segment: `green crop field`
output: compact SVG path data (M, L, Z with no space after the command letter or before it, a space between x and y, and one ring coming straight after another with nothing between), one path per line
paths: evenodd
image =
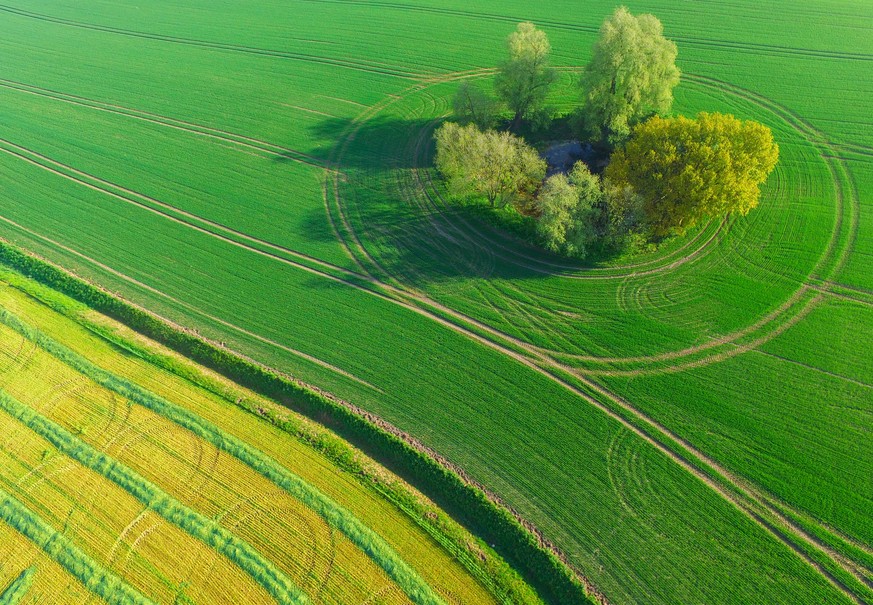
M369 411L442 455L536 527L608 603L873 603L873 99L873 4L867 0L627 1L630 11L654 13L679 50L675 112L722 111L771 127L781 159L763 189L760 207L747 216L712 221L654 251L584 265L542 252L451 201L432 168L432 132L450 112L451 99L461 80L489 84L504 53L504 40L519 21L530 20L549 35L559 76L549 103L567 112L579 103L578 80L599 27L615 3L427 0L253 0L249 2L9 0L0 7L0 235L154 312ZM105 485L118 493L119 518L92 518L94 541L107 539L138 504L116 484ZM134 591L154 583L167 561L148 553L126 579ZM38 568L33 590L68 584L71 570L55 562ZM0 568L2 590L41 554L30 545L26 559ZM279 593L282 576L265 572L275 584L245 578L235 588ZM82 443L103 436L75 430L85 419L51 420ZM79 459L78 480L110 484ZM38 434L24 455L38 458L48 436ZM31 418L10 402L20 432ZM63 525L65 499L50 512ZM27 407L24 389L9 400ZM425 573L405 550L398 556ZM188 532L191 548L208 548Z

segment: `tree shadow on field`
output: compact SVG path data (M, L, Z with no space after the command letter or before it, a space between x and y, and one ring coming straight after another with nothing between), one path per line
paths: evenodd
M533 231L532 219L506 212L501 215L479 203L464 203L451 199L432 167L434 150L433 131L442 121L431 119L379 118L358 123L345 119L329 118L312 127L314 140L336 140L332 149L316 148L306 152L339 172L328 178L328 201L341 232L349 225L357 238L383 271L412 286L421 287L437 282L457 282L459 278L542 279L558 273L575 272L596 266L555 255L526 241L524 237ZM324 233L327 218L323 214L312 222L312 233ZM278 154L275 161L291 161L292 155ZM338 218L337 197L343 218Z
M373 119L358 122L344 118L328 118L317 123L309 129L312 139L318 141L334 141L334 145L317 146L305 151L306 155L335 168L353 168L366 169L392 161L397 168L410 167L415 157L415 144L429 145L432 138L433 128L441 122L426 118L406 120L388 117L378 117ZM299 158L295 154L282 152L274 157L276 161L291 161Z

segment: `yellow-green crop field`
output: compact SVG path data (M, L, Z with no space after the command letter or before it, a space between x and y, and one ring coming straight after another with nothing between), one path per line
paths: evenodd
M20 603L465 603L496 603L495 596L409 515L305 442L240 407L242 403L264 411L278 406L182 359L111 320L10 272L0 284L0 457L0 586L6 587L25 569L34 567L32 585ZM184 363L190 375L186 379L121 347L124 343ZM60 313L35 297L47 293L51 301L64 304L68 314ZM201 387L189 378L201 376Z

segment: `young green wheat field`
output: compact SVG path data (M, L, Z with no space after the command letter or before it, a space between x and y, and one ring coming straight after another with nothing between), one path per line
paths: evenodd
M675 113L724 112L768 125L781 150L779 163L750 215L711 221L653 251L583 265L536 249L451 201L433 168L433 132L451 112L451 99L462 80L489 87L509 33L527 19L548 34L558 75L549 104L567 114L581 102L578 82L601 23L617 6L614 2L491 0L0 0L0 237L183 327L324 391L380 419L440 455L539 531L601 602L613 604L873 604L873 3L869 0L628 0L632 13L653 13L679 48ZM126 329L4 269L0 294L0 603L512 603L481 571L379 492L311 447L234 404L255 394L221 396L128 352L104 337Z

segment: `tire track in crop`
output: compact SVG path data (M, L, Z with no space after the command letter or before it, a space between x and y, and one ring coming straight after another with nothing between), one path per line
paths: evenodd
M125 399L125 413L118 423L118 430L106 438L102 433L103 441L92 446L121 464L124 455L131 451L139 443L150 439L150 431L160 432L162 428L157 422L158 418L150 415L133 424L130 421L133 405ZM134 556L147 560L146 556L138 551L139 544L163 526L164 522L158 515L154 514L148 523L141 529L137 528L150 509L146 506L118 535L110 548L106 563L108 568L119 573L130 565L130 559ZM191 498L191 509L203 499L204 495L193 482L197 470L208 473L212 469L203 469L202 444L195 436L189 435L189 441L193 451L198 452L198 461L196 467L183 482ZM118 551L135 528L139 530L136 537L127 545L127 550L121 555ZM118 401L115 393L112 393L113 408L107 426L111 425L117 414ZM97 497L96 480L91 485L96 486L89 491ZM204 549L198 549L198 560L203 555ZM152 442L161 443L156 438L151 437Z
M359 114L338 136L338 142L332 149L327 163L328 167L334 168L334 172L326 179L323 194L326 212L335 238L345 249L348 255L369 278L381 283L377 275L385 271L369 253L350 224L341 200L339 189L340 179L336 173L351 143L356 137L363 126L380 112L408 96L437 84L470 78L480 77L494 71L490 69L473 69L424 79L394 95L388 95ZM331 204L329 191L332 192L333 205Z
M510 350L504 350L508 355L527 366L561 383L566 387L576 391L584 399L588 399L583 396L582 392L577 389L568 383L567 383L558 377L540 368L525 356ZM439 323L448 324L452 324L453 329L458 330L479 341L487 346L500 350L503 348L499 345L497 345L492 341L482 337L458 325L441 319ZM617 419L622 417L614 412L608 407L595 399L592 399L588 401L597 407L601 408L605 412ZM806 561L821 571L833 582L839 583L839 581L828 575L826 571L822 570L818 564L806 557L805 558ZM666 453L669 449L661 443L660 447L652 443L654 445ZM373 292L356 284L349 284L353 287L357 287L369 292L373 293ZM784 542L784 538L779 536L777 531L776 536ZM632 424L628 423L629 428L633 426ZM643 436L643 432L640 432L639 436ZM653 441L655 440L647 439L647 441ZM740 505L737 507L743 509ZM103 268L107 268L104 264ZM635 432L639 431L638 428ZM420 308L418 312L421 312ZM690 470L687 467L686 470ZM772 529L770 533L773 533Z
M179 224L232 245L338 283L344 284L388 301L397 303L418 313L426 313L415 305L400 299L409 298L409 293L383 284L375 278L360 275L321 261L223 227L154 199L150 198L77 170L0 138L0 151L12 155L38 167L91 189L136 206ZM310 355L269 339L212 315L115 270L110 267L0 215L0 220L14 227L99 267L105 271L163 298L202 317L231 329L246 336L293 354L384 394L379 388L339 368ZM318 266L335 270L345 276L340 277L243 243L174 216L169 211L197 220L275 250L312 262ZM459 315L450 309L434 302L413 297L446 313ZM463 318L483 330L491 330L488 326L470 318ZM133 198L134 196L152 203L166 210L157 209ZM54 165L55 169L29 157L21 151ZM12 151L3 147L4 143L12 146L19 151ZM110 187L124 193L130 197L111 191ZM84 177L100 184L94 184L79 177ZM507 335L499 333L500 338L511 338ZM57 168L74 173L69 174Z
M670 35L672 41L686 45L723 50L741 51L769 56L777 55L864 61L873 61L873 54L832 51L827 50L723 40L684 35ZM599 26L592 26L542 19L531 19L520 16L509 16L501 14L426 6L420 6L391 2L360 2L356 0L300 0L313 3L361 5L399 10L504 22L515 24L527 20L534 21L538 26L584 33L596 34L599 30Z
M225 142L262 153L271 159L279 155L285 159L322 169L327 169L323 161L317 157L259 139L154 113L44 88L11 80L0 78L0 87L53 100L126 117Z
M352 240L351 244L342 236L333 219L330 207L327 211L335 235L358 265L364 271L374 280L394 290L400 291L401 295L411 295L420 300L427 299L423 294L391 275L390 270L368 253L365 246L347 218L339 191L338 178L334 177L333 182L334 200L344 228ZM417 93L435 84L462 79L480 77L492 74L494 69L482 69L445 75L411 87L397 95L387 98L356 119L363 122L340 137L343 142L336 147L339 151L338 158L334 160L333 153L330 163L340 169L344 154L364 122L373 118L378 112L411 94ZM689 262L701 256L709 245L720 235L720 231L727 223L723 221L717 230L697 249L664 267L656 267L645 272L635 271L636 275L657 273ZM493 250L481 244L481 234L469 235L445 216L447 226L454 227L458 236L466 240L477 250L487 257L493 257ZM515 346L532 350L527 342L516 339L507 334L485 326L471 317L443 308L442 312L449 312L457 316L464 322L475 324L478 328L497 332L498 338L511 339ZM425 128L419 134L414 147L420 150L429 129ZM664 262L661 257L629 267L638 267ZM619 275L608 277L611 279L624 278L628 267L624 267ZM377 276L381 274L388 277L393 283L389 286ZM420 202L419 204L433 224L433 217ZM429 195L428 189L421 187L416 187ZM431 205L436 208L436 204L431 196ZM411 154L417 157L421 154L417 151ZM436 304L431 300L427 300L427 304ZM554 274L551 269L545 273ZM367 268L365 263L376 270ZM411 198L415 199L416 195L412 194ZM595 277L587 275L583 277Z
M810 278L828 264L836 252L838 257L830 273L837 274L845 263L857 232L860 209L857 191L849 177L851 173L843 163L839 166L850 181L850 222L848 239L837 253L836 248L841 234L845 193L833 162L840 162L821 153L822 160L828 165L836 191L837 203L835 225L828 246L807 279L795 293L779 307L751 325L696 346L654 355L627 357L606 357L563 353L537 348L543 355L550 356L558 354L562 358L590 364L578 369L588 375L635 376L665 372L675 372L705 364L700 361L684 361L684 359L715 348L733 347L728 351L713 354L712 361L719 361L742 353L755 347L746 345L736 346L738 340L766 328L787 314L813 289L809 282ZM799 128L794 127L808 143L822 146L823 134L804 123L809 132L802 132ZM746 91L739 89L731 92L779 115L763 98L756 98ZM598 369L595 365L623 364L623 363L646 364L646 369ZM653 368L648 365L673 360L683 360L674 364ZM815 298L808 301L801 311L804 315L812 309L808 307L819 300ZM783 329L771 332L771 336L763 340L755 340L757 346L781 333ZM721 87L735 89L732 85L714 80ZM778 107L779 111L793 117L785 108ZM629 277L637 277L645 273L638 273ZM690 78L698 78L690 74L684 74Z
M17 423L26 429L27 433L37 435L49 442L61 452L98 476L115 485L135 499L148 506L166 521L227 560L260 587L278 603L297 604L309 603L307 598L287 576L278 570L247 542L229 532L218 527L208 518L182 503L176 498L147 480L131 468L87 444L58 424L34 411L31 407L15 399L4 392L0 392L0 409Z
M104 369L4 310L0 309L0 323L35 341L42 350L109 390L152 412L152 416L171 423L204 439L282 490L318 515L338 530L376 565L416 603L438 605L442 602L433 590L383 538L350 512L271 457L205 419L121 376ZM0 407L29 429L47 437L59 449L81 460L119 484L141 486L128 492L153 506L153 510L177 526L181 520L173 511L181 511L182 519L192 518L189 510L153 483L135 478L135 471L119 464L107 465L102 462L110 456L97 451L58 425L40 416L27 406L0 391ZM201 541L214 541L217 549L239 556L238 565L260 565L262 560L271 575L256 574L256 579L266 580L268 591L281 588L271 578L285 578L258 554L257 560L245 552L249 546L207 520L206 534L196 531Z
M304 564L295 559L291 562L300 568L293 569L293 577L299 578L298 583L312 599L315 589L326 585L333 572L333 565L336 555L336 542L332 535L332 528L313 511L298 501L288 502L290 496L280 489L268 494L258 494L248 497L244 497L236 491L237 501L221 513L220 522L235 533L252 519L265 514L282 526L285 531L299 535L307 534L306 543L310 545L308 559ZM322 560L328 564L322 574L317 568ZM316 518L314 522L298 509L302 508ZM251 507L246 513L238 514L245 506ZM324 544L329 544L327 554L320 546ZM300 540L294 539L293 543L299 546ZM311 582L315 586L307 587ZM227 517L233 518L228 523ZM327 540L322 539L326 534Z
M632 358L602 357L565 354L535 346L500 332L498 337L510 340L517 346L524 348L542 358L559 354L564 358L601 365L621 363L652 363L689 357L713 348L730 346L738 339L766 326L776 320L793 307L802 298L808 288L804 285L785 303L776 310L754 325L697 346L653 356L643 356ZM724 222L703 245L665 266L631 273L610 276L611 279L637 277L658 273L678 267L701 257L720 233ZM772 102L762 98L750 98L751 92L732 87L732 92L737 95L759 105L783 118L797 130L799 134L814 146L815 140L823 138L822 134L814 131L814 136L803 132L796 124L792 124L795 116L784 108L778 108L782 115L771 107ZM828 249L818 264L823 265L830 255L841 227L842 215L842 192L840 182L835 173L835 169L828 162L835 184L838 189L838 218ZM369 262L380 268L382 274L387 271L371 255L367 254L361 241L349 223L345 221L344 226L354 239L354 247L364 252ZM639 375L644 370L624 370L585 368L590 373L598 373L608 375ZM472 236L448 220L449 225L455 227L455 232L474 246L483 246L479 240L481 233ZM712 360L719 360L744 352L743 347L733 347L727 356L722 352ZM699 366L699 362L687 362L665 367L663 371L673 370L678 371L687 367L689 363ZM490 74L492 70L483 70L476 72L464 72L463 77L467 78ZM419 135L415 149L420 149L429 130L426 126ZM342 158L354 134L353 133L340 148L339 165L341 166ZM397 96L401 97L423 90L424 86L418 85ZM724 88L732 85L718 81L710 81L708 86L718 88ZM342 207L340 194L335 180L335 197L338 208ZM430 195L428 188L420 185L430 199L432 208L436 208L437 204ZM434 80L439 83L454 80L453 76L449 75ZM484 326L469 317L463 316L458 318L471 323L477 322L480 328ZM412 294L422 301L427 298L419 292L412 291ZM408 287L394 280L400 290L410 291ZM368 113L363 120L370 120L379 111ZM690 79L707 80L690 74L685 74ZM805 129L812 129L810 125L800 122ZM427 213L427 206L421 206L424 212ZM428 304L434 302L427 299ZM462 315L455 312L456 316ZM652 372L662 371L659 369Z
M172 221L230 244L285 263L312 273L343 283L350 284L351 282L301 264L244 244L173 216L169 213L111 191L106 187L111 186L132 196L145 197L132 191L111 184L61 164L42 156L45 160L105 185L101 187L31 159L20 153L13 152L3 147L2 142L23 149L0 138L0 151L20 158L36 166L84 186L152 212ZM141 282L136 284L201 316L257 340L277 347L374 390L378 392L383 392L373 385L356 376L311 355L275 342L216 317L205 313L190 305L146 285ZM1 220L34 236L39 235L0 215ZM145 198L178 213L192 217L196 216L176 209L151 198ZM77 253L70 248L65 247L67 252ZM29 155L40 155L33 152L28 151ZM104 270L110 270L104 265Z
M732 490L739 490L743 497L732 497L728 491L717 488L704 472L694 471L697 467L672 451L659 440L636 428L635 432L718 492L753 520L786 545L836 587L857 602L861 602L858 596L825 568L804 551L804 547L823 553L836 565L864 584L864 575L859 572L855 563L847 559L765 504L757 497L744 490L734 476L718 465L713 466L714 461L707 459L709 469L715 468L722 481L726 482ZM565 386L619 421L624 421L623 417L595 398L589 397L555 374L553 370L576 372L572 369L560 366L531 347L525 349L552 371L541 369L537 363L488 339L473 335L481 343L496 349ZM664 437L671 435L668 430L602 387L581 376L576 377L607 400ZM840 208L835 222L834 237L839 237L842 221L842 198L840 194L837 201ZM832 255L836 243L833 237L831 243L823 254L824 262ZM808 305L794 321L798 321L812 308ZM469 330L455 324L455 328L470 336ZM761 507L768 519L754 510ZM694 450L698 460L705 459L701 453ZM837 189L841 192L840 185L833 171ZM845 261L845 248L838 255ZM857 213L852 213L853 221L856 227ZM806 545L802 548L793 540L797 540ZM710 363L705 360L697 363ZM794 538L786 536L785 531ZM635 426L627 422L629 427ZM688 448L691 444L683 444Z
M434 315L434 320L488 347L500 352L561 386L634 433L712 489L772 535L785 544L803 560L824 576L829 582L852 598L857 604L862 602L844 584L814 559L807 555L792 539L755 511L753 507L720 483L712 479L709 473L719 474L710 467L705 471L648 433L649 430L669 442L669 431L595 383L586 383L596 389L610 404L605 403L576 386L556 373L543 368L526 356L498 344L472 331ZM117 272L74 251L70 251L83 259L120 276ZM648 429L639 428L635 422L642 422ZM824 550L833 557L842 557L835 553ZM614 410L611 404L618 406L623 413ZM627 419L625 413L634 418L635 423ZM584 575L576 569L580 577L584 579ZM821 550L827 547L815 545ZM40 239L48 239L36 234ZM814 540L806 544L815 544Z
M826 281L819 285L811 285L810 287L815 290L825 294L845 300L851 301L869 307L873 307L873 294L864 289L851 287L831 281ZM845 289L849 292L841 291Z
M778 308L751 325L696 346L655 355L630 357L596 357L570 354L562 356L579 361L610 364L637 363L646 365L667 360L679 360L725 345L732 345L732 349L714 354L709 358L692 362L680 361L675 364L653 368L622 370L600 370L588 367L584 371L590 375L636 376L667 372L675 372L703 365L706 359L718 361L737 355L757 347L782 333L786 329L797 322L797 318L786 320L789 325L779 330L777 323L797 305L802 305L798 315L807 315L821 298L817 295L802 302L807 294L816 290L813 281L826 281L839 274L846 264L858 232L860 211L860 198L850 170L844 161L826 153L830 148L825 135L783 107L759 95L713 78L684 74L689 78L713 87L730 90L732 94L744 99L784 119L790 125L811 145L818 149L821 159L828 167L835 190L836 205L834 226L828 245L797 291ZM738 340L766 328L775 323L778 328L750 344L736 345ZM842 237L844 216L847 205L849 213L849 222L846 236ZM844 190L840 171L848 184L848 192ZM826 277L819 277L822 271L827 271Z
M314 63L338 67L385 76L389 76L404 79L418 79L420 75L395 66L368 61L356 61L303 53L268 49L218 42L165 35L156 33L144 32L89 23L33 12L7 5L0 4L0 11L17 16L60 25L136 38L177 44L206 49Z
M552 276L559 276L580 279L620 279L629 274L644 275L662 270L642 272L637 269L664 262L665 256L613 268L587 268L545 259L519 250L518 245L521 241L516 238L506 241L506 237L497 230L484 225L474 225L462 217L457 217L460 226L450 220L443 211L451 206L442 196L433 182L432 172L424 168L430 164L424 153L424 145L433 127L440 119L436 118L420 130L414 144L410 146L413 151L407 155L411 158L418 189L424 192L430 207L441 214L449 225L472 246L493 255L496 247L505 253L496 256L512 264ZM493 75L497 70L484 68L477 70L447 74L439 78L432 78L427 86L416 86L401 92L398 101L433 85L462 79L483 77ZM703 229L678 249L670 252L668 258L679 253L696 242L707 231ZM679 258L676 265L666 267L673 268L692 259L692 253ZM558 71L576 72L582 69L577 67L560 67ZM710 244L718 233L714 233L696 252ZM342 165L342 158L347 148L347 144L341 151L339 164ZM719 229L725 227L726 221L721 222ZM527 262L523 263L512 257L518 257ZM366 116L366 120L372 119L373 115ZM483 240L487 242L487 246L482 244Z
M755 352L765 356L808 369L815 372L819 373L869 389L873 389L873 385L849 377L844 375L825 370L819 367L780 355L764 351L756 348Z
M518 245L528 246L518 239L509 241L495 230L486 225L476 225L458 215L456 223L447 219L448 223L460 234L465 231L462 236L473 246L486 250L507 263L545 275L570 279L623 279L627 277L637 277L654 274L673 269L694 260L703 254L704 250L717 240L728 223L727 219L722 220L717 229L704 241L690 252L665 265L661 264L696 244L705 234L707 230L706 225L678 249L672 250L667 256L615 267L583 267L546 260L518 249ZM416 175L418 186L427 198L432 209L446 217L445 211L450 207L434 183L431 171L425 168L427 162L418 155L413 170ZM419 136L422 141L428 136L426 129ZM651 265L656 265L653 269L644 269ZM494 250L502 250L496 254Z

